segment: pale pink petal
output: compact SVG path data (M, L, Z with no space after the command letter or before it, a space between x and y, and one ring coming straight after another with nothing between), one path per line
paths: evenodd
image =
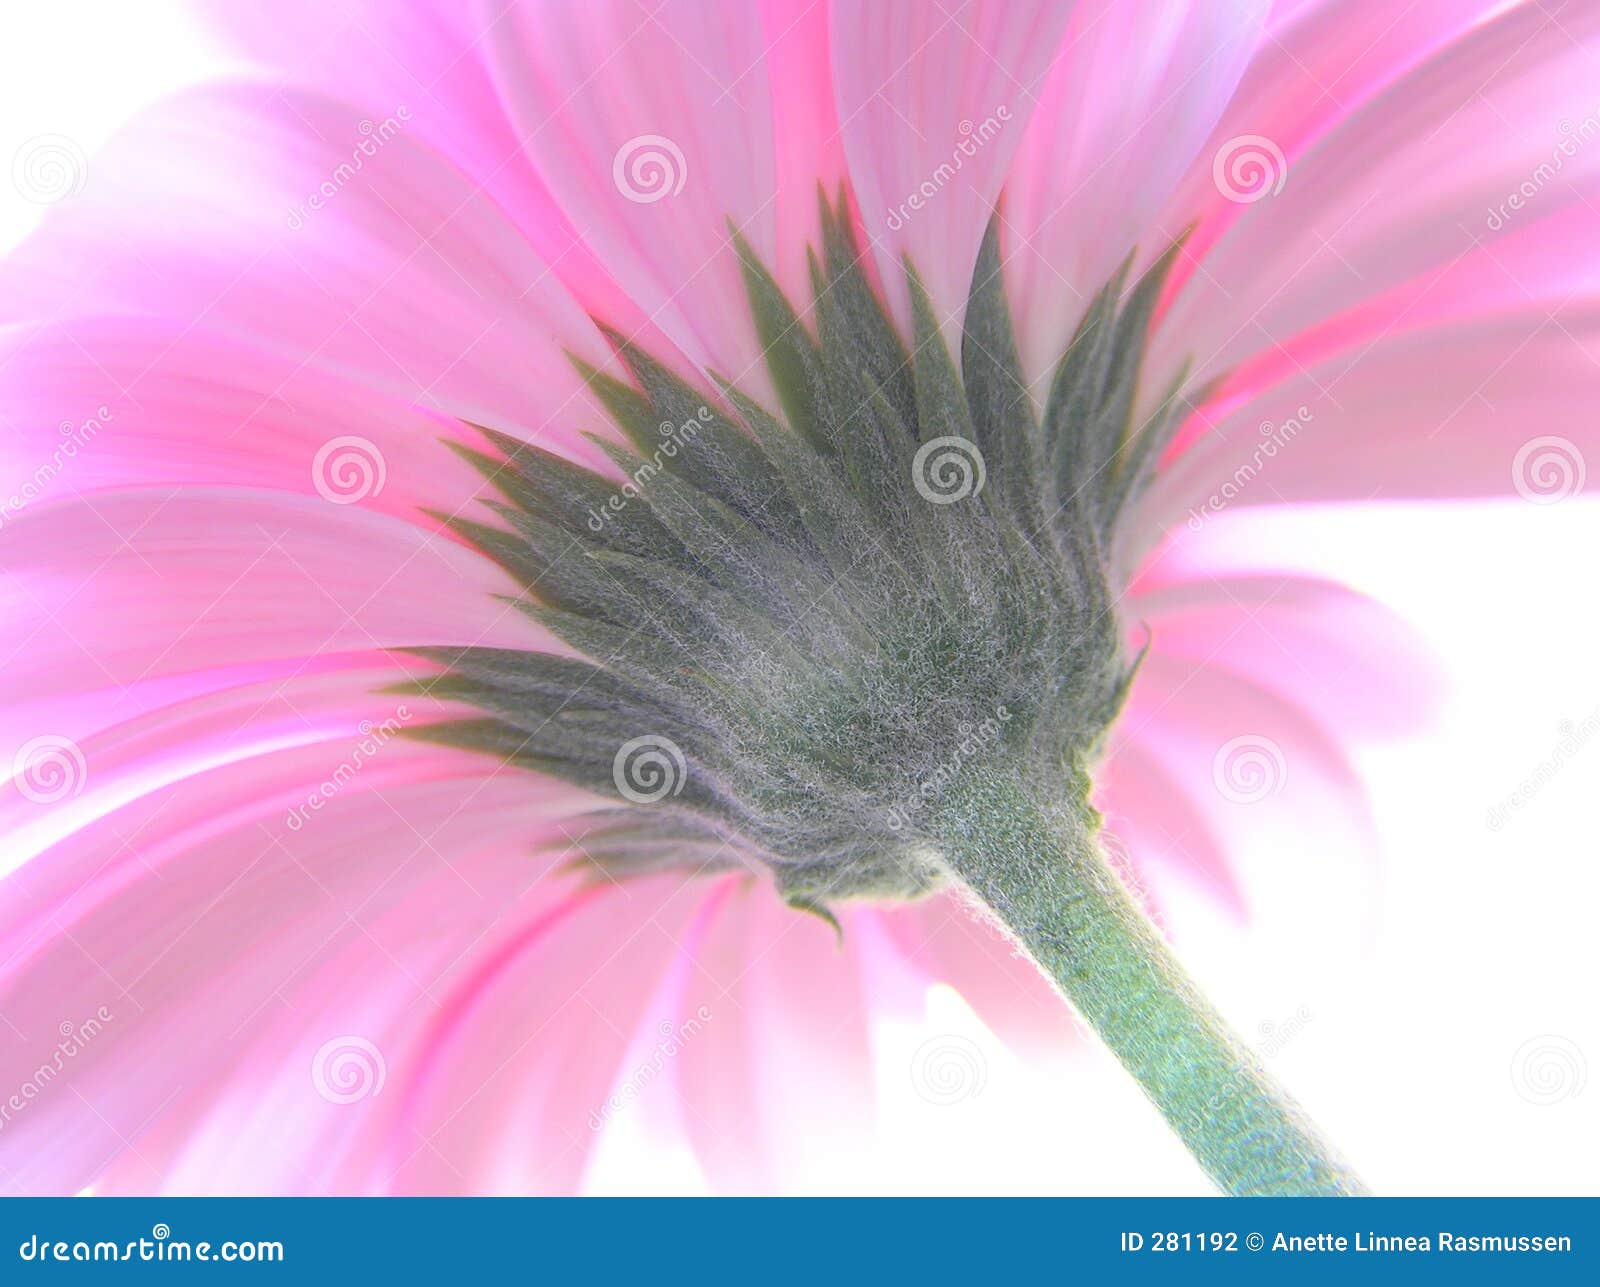
M1175 885L1198 891L1219 903L1229 914L1243 921L1249 914L1248 897L1229 861L1224 833L1215 820L1193 802L1184 783L1133 738L1118 738L1096 772L1096 801L1105 818L1106 848L1121 858L1122 868L1141 901L1158 921L1162 919L1162 891Z
M119 694L104 693L100 709L64 725L56 720L22 727L29 741L7 738L7 781L0 783L0 818L5 821L6 841L0 874L21 870L26 885L37 892L41 872L24 864L82 828L147 795L199 773L264 754L345 738L354 744L380 725L379 739L385 743L413 720L418 726L438 717L436 704L379 693L407 676L404 670L380 655L352 654L316 662L299 657L277 666L185 673L180 682L148 683ZM69 883L56 892L67 897L75 888ZM27 703L24 709L49 710Z
M598 1133L601 1112L636 1032L657 1019L647 1012L654 980L669 966L683 930L707 893L705 885L669 876L591 890L498 933L472 951L437 992L438 1008L410 1027L400 1058L398 1095L369 1139L384 1144L386 1171L360 1187L404 1192L557 1193L576 1190Z
M1358 302L1436 270L1516 227L1556 215L1576 202L1589 204L1588 239L1600 225L1591 201L1600 173L1600 150L1587 142L1600 128L1593 90L1600 59L1591 36L1600 25L1600 10L1578 6L1557 21L1537 4L1507 8L1439 51L1321 134L1283 167L1268 156L1273 179L1283 178L1282 191L1239 190L1242 211L1221 236L1165 317L1151 354L1152 370L1163 374L1188 357L1198 378L1215 374ZM1258 133L1271 137L1270 121Z
M256 1065L244 1055L268 1011L307 1004L298 986L311 984L310 998L342 998L352 1015L363 1012L367 997L408 985L414 998L472 937L494 922L544 869L528 857L551 809L571 809L570 793L540 792L520 773L489 780L470 758L391 741L346 777L299 828L289 820L348 760L351 745L342 738L307 744L274 739L272 722L291 722L300 701L316 716L316 694L287 685L252 718L231 720L232 734L258 753L205 766L189 751L191 775L132 794L120 806L78 827L5 884L0 1002L9 1020L2 1044L8 1084L20 1085L49 1053L64 1022L111 1016L0 1135L5 1169L21 1192L73 1192L156 1122L237 1062L247 1077ZM181 753L156 745L90 748L87 800L137 778L141 762ZM339 990L318 977L317 965L356 939L370 939L389 959L343 977ZM307 1165L318 1156L305 1119L279 1120L279 1131L307 1145ZM222 1188L242 1178L218 1173L213 1182ZM299 1068L314 1099L308 1060Z
M407 134L404 119L371 120L358 109L307 94L244 88L194 90L137 118L97 161L95 182L74 202L64 203L5 269L7 317L49 321L74 338L79 318L113 311L162 318L244 339L293 363L344 376L367 391L534 437L600 423L564 348L603 362L607 351L596 330L517 227L459 171Z
M1086 304L1137 245L1146 259L1161 254L1184 227L1154 228L1152 222L1225 106L1257 44L1268 0L1080 0L1007 180L1005 200L1007 286L1016 310L1024 368L1036 379L1046 376L1061 355Z
M1436 711L1440 694L1435 662L1420 637L1393 609L1332 581L1261 569L1262 553L1258 548L1234 552L1246 561L1243 568L1224 566L1217 542L1195 538L1186 532L1126 601L1134 647L1148 646L1151 654L1215 668L1242 677L1300 706L1340 739L1378 738L1417 732Z
M1217 155L1236 139L1268 138L1288 159L1302 154L1317 138L1382 91L1505 5L1505 0L1416 0L1398 8L1388 0L1281 0L1273 8L1265 36L1193 168L1157 225L1166 228L1194 225L1187 256L1176 265L1174 277L1187 280L1219 235L1249 207L1226 197L1215 176ZM1257 181L1271 185L1277 175L1263 173Z
M817 185L839 174L838 148L827 103L825 49L811 6L776 2L722 8L685 0L593 0L584 4L511 5L488 0L484 9L495 17L486 36L500 93L542 178L597 258L651 320L692 359L759 388L765 376L729 226L735 227L770 264L774 260L780 227L787 242L783 264L790 287L797 286L803 243L816 225ZM780 108L772 100L776 88L787 96Z
M524 615L493 596L516 590L509 577L483 557L405 521L320 499L272 492L199 488L123 491L25 510L0 533L0 660L5 666L6 691L25 701L98 691L110 694L153 678L259 662L432 644L543 647L550 638Z
M1114 734L1110 754L1114 763L1122 745L1131 745L1163 771L1204 823L1180 826L1179 835L1215 836L1234 856L1272 836L1291 850L1276 855L1278 865L1292 862L1302 884L1320 879L1336 880L1350 890L1365 891L1376 855L1376 834L1362 781L1350 764L1346 749L1306 710L1250 679L1215 665L1151 652L1145 659ZM1246 908L1255 904L1251 872L1238 876ZM1203 873L1208 864L1200 854L1190 854ZM1159 878L1159 867L1144 872Z
M686 975L676 1009L686 1015L704 1007L715 1016L671 1064L680 1103L683 1125L714 1191L780 1193L815 1182L817 1169L825 1165L837 1174L839 1158L870 1146L871 1080L862 943L851 922L861 912L842 907L843 942L820 918L785 907L765 882L740 882L695 946L693 970ZM793 1118L826 1087L827 1112L796 1131Z
M1145 650L1129 709L1113 732L1111 749L1097 776L1101 806L1135 876L1159 911L1168 882L1205 890L1236 916L1250 915L1252 883L1230 860L1229 851L1248 822L1267 823L1277 789L1247 802L1269 808L1241 815L1239 801L1256 793L1247 768L1293 778L1308 818L1320 808L1358 848L1366 846L1364 788L1348 768L1340 746L1418 732L1435 711L1440 694L1433 660L1416 634L1391 609L1335 583L1265 568L1269 555L1258 543L1241 544L1208 527L1173 540L1141 575L1125 604L1133 648Z
M290 361L214 332L147 318L108 316L12 329L0 335L0 400L8 431L0 445L0 531L30 507L129 487L232 486L278 490L384 513L439 531L424 508L462 514L487 485L479 473L444 445L450 440L484 447L481 436L460 422L400 398L362 389L312 366Z
M1543 500L1581 491L1589 463L1600 457L1600 442L1591 408L1600 389L1600 312L1585 302L1554 313L1545 307L1413 331L1398 330L1357 349L1344 349L1306 369L1207 409L1186 430L1189 438L1142 499L1136 529L1148 535L1178 522L1197 529L1233 506L1519 494Z
M1363 360L1368 349L1381 348L1407 334L1457 323L1497 319L1513 325L1520 316L1529 330L1573 312L1577 326L1600 285L1600 263L1572 259L1571 241L1585 237L1593 214L1586 203L1569 204L1402 284L1359 302L1252 356L1209 387L1203 400L1176 436L1179 449L1206 434L1213 423L1283 382L1305 376L1337 355L1340 359L1317 390L1333 393L1347 368ZM1536 304L1555 316L1533 313Z
M276 86L338 96L376 124L407 109L406 135L425 144L461 172L464 182L458 198L481 189L590 310L633 319L638 309L605 273L553 199L536 170L496 89L490 66L490 29L497 17L466 3L437 3L421 0L400 7L382 0L286 0L266 8L236 5L223 0L198 0L197 11L254 74L269 77Z
M1057 1060L1077 1037L1072 1009L1039 970L1003 932L956 893L944 893L908 906L882 908L881 919L896 947L910 965L931 982L943 982L958 991L988 1027L1020 1055L1035 1063Z
M893 0L883 3L833 5L832 50L838 109L857 202L896 319L909 335L909 304L903 259L909 256L921 276L948 339L959 335L979 244L996 206L1007 170L1039 102L1042 84L1072 11L1071 4L963 0L945 5Z

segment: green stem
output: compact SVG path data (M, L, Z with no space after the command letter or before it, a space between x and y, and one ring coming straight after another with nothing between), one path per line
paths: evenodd
M1366 1192L1358 1178L1322 1139L1302 1110L1268 1077L1260 1063L1197 990L1101 853L1095 834L1098 820L1085 801L1067 809L1041 806L1021 787L970 766L940 799L929 819L949 867L1015 936L1135 1078L1218 1187L1234 1195L1354 1195Z

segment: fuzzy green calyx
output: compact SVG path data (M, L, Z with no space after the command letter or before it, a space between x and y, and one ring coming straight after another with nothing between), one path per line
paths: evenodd
M490 524L456 519L454 525L517 577L527 592L518 604L586 659L482 648L418 650L446 669L421 687L479 708L481 716L432 726L422 735L557 775L624 803L593 814L582 848L611 876L679 867L764 866L789 902L816 912L842 897L915 897L938 885L946 872L929 819L951 776L974 766L1003 769L1065 800L1082 780L1131 678L1106 551L1125 504L1143 482L1171 420L1171 398L1153 423L1132 424L1140 354L1170 253L1125 293L1121 274L1100 293L1065 353L1040 416L1021 372L1001 278L998 227L991 226L976 267L957 369L913 266L907 265L915 322L908 354L863 272L843 209L824 208L822 253L811 257L814 299L808 326L749 248L736 240L778 407L764 407L732 386L700 391L615 332L609 335L632 381L583 372L629 445L602 444L623 479L610 479L492 430L486 448L459 446L500 491Z

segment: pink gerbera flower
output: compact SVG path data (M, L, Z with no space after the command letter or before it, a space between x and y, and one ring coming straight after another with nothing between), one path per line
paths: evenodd
M249 67L137 118L5 267L0 563L5 665L0 1068L27 1092L0 1113L0 1172L15 1191L571 1191L636 1067L652 1067L713 1188L780 1190L805 1135L849 1134L867 1109L871 1011L891 971L951 983L1002 1037L1031 1055L1071 1038L1067 997L1130 1069L1218 1185L1235 1192L1356 1192L1360 1182L1189 985L1147 917L1175 878L1245 911L1224 838L1261 801L1358 844L1365 828L1340 740L1402 723L1418 695L1396 662L1406 636L1378 606L1213 539L1211 519L1232 506L1549 490L1580 472L1594 379L1554 316L1577 289L1567 248L1595 236L1594 5L1552 16L1536 3L1206 0L384 4L204 6ZM825 1126L794 1108L824 1094Z

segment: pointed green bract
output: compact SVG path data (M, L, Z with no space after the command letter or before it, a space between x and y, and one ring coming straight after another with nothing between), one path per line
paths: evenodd
M1131 426L1144 335L1173 255L1169 251L1124 295L1122 273L1094 299L1039 409L1021 367L1006 295L999 223L984 237L956 355L913 265L905 265L914 325L909 345L896 331L867 275L843 197L821 205L822 246L810 258L813 298L799 310L745 241L733 236L776 404L768 407L733 380L701 388L616 331L606 330L627 379L574 361L619 434L595 439L617 471L606 476L490 428L454 448L496 488L486 519L446 520L524 587L517 605L582 657L483 648L417 650L439 672L416 686L477 715L432 724L418 734L553 774L618 802L595 812L583 848L610 878L676 864L692 870L765 867L790 905L831 918L828 903L850 896L915 897L939 885L945 873L926 825L955 765L1002 764L1024 780L1061 784L1093 759L1132 675L1112 606L1119 592L1101 556L1117 514L1142 480L1172 414Z

